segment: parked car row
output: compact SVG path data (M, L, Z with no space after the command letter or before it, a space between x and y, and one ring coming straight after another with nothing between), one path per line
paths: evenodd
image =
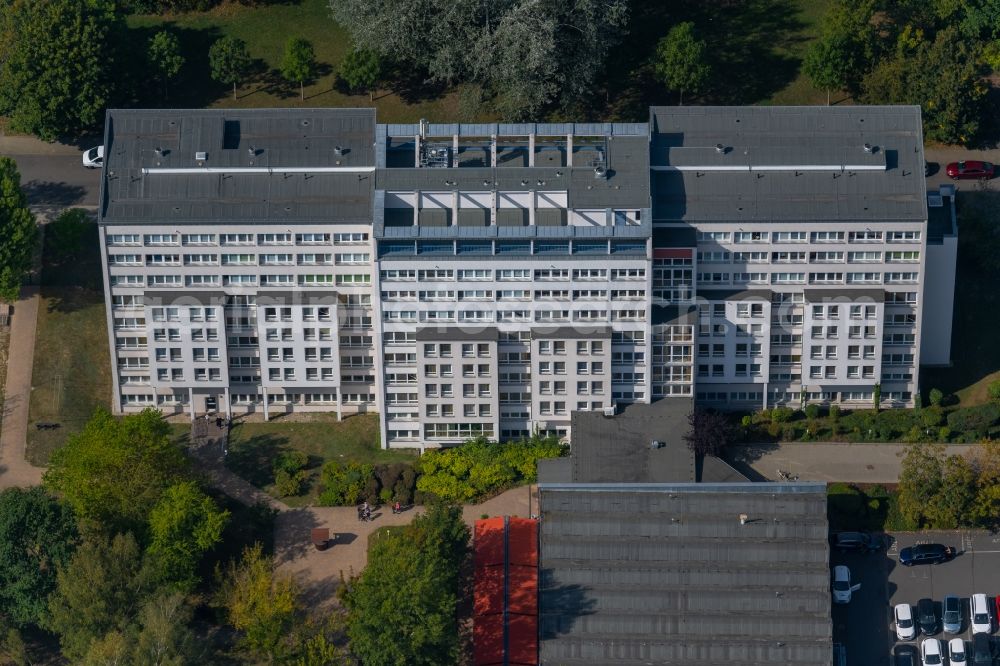
M942 602L940 623L934 601L929 598L920 599L917 603L915 616L912 607L908 604L897 604L894 608L894 620L897 639L903 641L916 639L918 629L925 636L932 636L938 633L941 628L948 634L957 634L963 631L962 599L955 595L946 595ZM984 594L973 594L969 603L970 615L969 620L973 634L988 634L992 633L999 606L995 606L995 601Z
M995 666L997 653L992 637L987 634L974 634L970 646L962 638L952 638L945 646L941 640L934 638L924 639L918 648L910 644L899 644L894 651L895 666L943 666L945 656L949 666Z

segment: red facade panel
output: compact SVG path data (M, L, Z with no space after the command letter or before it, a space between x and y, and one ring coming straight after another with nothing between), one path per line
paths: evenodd
M473 657L475 666L489 666L504 664L504 631L502 614L474 618L473 633Z
M508 609L509 613L536 615L538 611L538 567L519 566L511 564L508 569Z
M509 564L514 565L538 566L538 553L537 520L511 517L508 523L508 548Z
M511 666L536 666L538 662L538 619L536 615L510 615L508 621L508 648L507 652L508 662Z
M493 565L504 565L504 517L476 520L474 531L474 563L477 568Z
M653 258L665 259L666 258L687 258L689 259L693 257L693 250L689 249L681 248L657 249L653 248Z

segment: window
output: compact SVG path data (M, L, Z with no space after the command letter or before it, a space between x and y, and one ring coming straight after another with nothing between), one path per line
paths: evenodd
M805 273L789 273L781 272L779 273L773 273L771 277L772 279L772 284L796 284L805 282Z
M819 251L810 253L810 263L842 263L844 260L844 253L837 251Z
M327 233L301 233L295 235L295 243L301 245L330 244L331 238L331 234Z
M848 284L880 284L882 276L881 273L873 272L851 272L846 274Z
M773 236L773 243L800 243L807 242L808 238L808 233L804 231L784 231L780 232L775 232Z
M697 240L699 243L708 242L729 242L731 233L723 231L697 231Z
M234 233L232 234L222 234L220 237L222 245L255 245L255 238L253 234L243 233Z
M263 245L288 244L292 244L292 234L288 233L266 233L264 234L258 234L257 239L258 244Z
M890 251L886 253L886 263L914 263L919 262L919 257L920 253L917 251Z
M697 278L698 282L704 284L727 284L730 279L730 273L714 272L706 272L704 273L698 273Z
M848 238L848 242L853 243L859 243L880 242L883 237L883 233L880 231L873 231L868 230L864 231L854 231L849 233Z
M353 232L351 233L337 233L333 234L333 242L337 245L347 245L368 243L368 234L363 232Z
M768 242L769 235L768 232L760 232L755 231L751 232L734 232L734 242L739 243L764 243Z
M890 272L885 274L885 280L886 284L899 284L918 283L918 272Z
M816 243L837 243L844 242L844 232L840 231L819 231L811 233L811 242Z
M920 231L890 231L887 235L887 242L892 243L918 243L920 240Z
M848 263L865 263L880 262L882 259L882 253L878 251L853 251L848 253Z
M805 252L789 252L776 252L772 253L772 263L806 263L807 259L807 256Z

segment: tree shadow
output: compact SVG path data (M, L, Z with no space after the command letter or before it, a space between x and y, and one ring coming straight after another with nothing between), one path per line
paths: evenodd
M29 204L43 204L56 207L67 207L83 202L87 191L84 187L67 183L63 181L45 181L33 180L22 184L22 189L28 200Z
M315 550L311 537L313 528L322 527L312 511L302 508L289 511L283 511L275 524L275 531L277 535L274 553L275 564L281 564L294 561L302 558ZM331 554L336 550L336 541L332 534L330 538L334 541L333 546L324 552Z
M124 52L142 54L147 52L149 42L156 33L166 30L176 36L185 61L177 77L168 84L165 96L161 80L150 74L144 57L128 59L120 74L124 80L119 88L133 93L122 102L137 108L202 108L221 98L232 94L231 86L212 80L208 54L212 44L223 35L216 26L197 29L179 26L171 20L154 26L130 27L124 35Z
M572 632L578 618L595 613L596 599L589 595L590 589L578 584L549 586L545 585L547 578L550 582L554 572L540 568L539 613L539 631L541 640L552 639Z
M385 86L393 93L397 95L407 104L414 104L431 101L438 100L448 91L449 87L446 82L430 80L426 72L420 70L406 69L394 67L388 77L390 82Z
M275 476L273 465L279 455L290 450L287 438L268 434L257 435L244 439L240 437L241 426L235 425L231 432L225 466L256 487L263 488L274 482Z

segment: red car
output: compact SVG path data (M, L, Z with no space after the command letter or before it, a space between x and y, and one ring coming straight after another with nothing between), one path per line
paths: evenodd
M968 160L970 161L965 161L949 163L946 168L946 172L949 177L953 179L988 179L994 177L995 166L989 162Z

